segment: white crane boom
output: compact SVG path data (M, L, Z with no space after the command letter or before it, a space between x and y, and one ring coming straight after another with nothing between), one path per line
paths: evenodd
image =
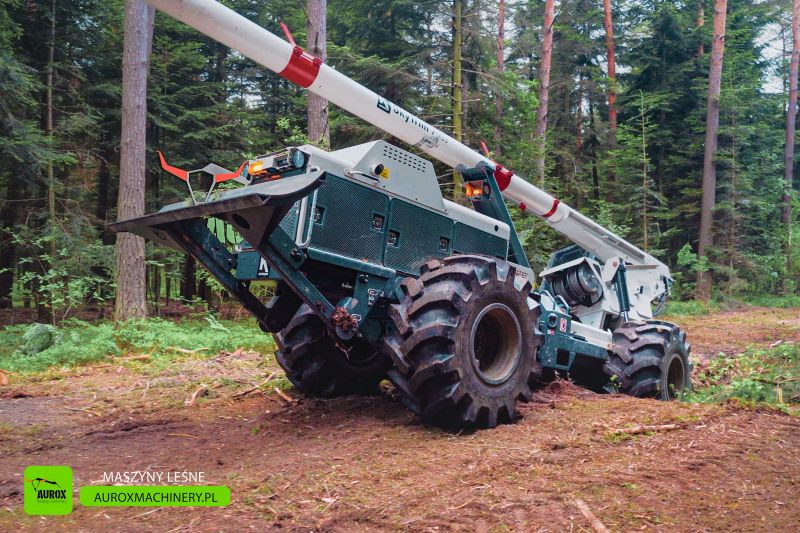
M483 162L496 168L495 177L504 197L516 203L522 209L540 216L553 228L604 262L621 256L630 265L651 267L661 276L669 277L669 269L659 260L561 202L552 196L473 150L426 122L382 97L305 52L302 48L284 40L214 0L147 0L156 8L240 53L289 80L324 98L395 137L423 151L432 157L454 168L460 165L474 167Z

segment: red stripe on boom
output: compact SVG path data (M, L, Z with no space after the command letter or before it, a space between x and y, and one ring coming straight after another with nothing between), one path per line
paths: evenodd
M513 172L507 169L501 165L497 163L494 173L494 177L497 183L500 191L504 190L509 186Z
M294 49L289 61L285 68L278 74L288 80L307 89L315 80L319 72L322 62L319 58L313 57L297 45Z
M550 210L542 216L545 218L548 218L552 216L556 211L560 203L560 200L556 199L554 199L553 204Z

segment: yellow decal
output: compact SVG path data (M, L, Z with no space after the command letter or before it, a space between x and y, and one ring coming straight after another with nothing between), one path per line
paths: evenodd
M380 178L385 179L389 179L390 173L389 168L385 165L379 175Z

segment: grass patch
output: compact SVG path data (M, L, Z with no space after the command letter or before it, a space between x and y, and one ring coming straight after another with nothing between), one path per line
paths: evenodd
M719 310L719 305L715 302L705 302L694 300L690 300L688 301L669 301L663 314L670 316L692 316L707 315Z
M749 305L762 307L775 308L781 308L785 309L790 308L796 308L800 307L800 294L792 294L790 295L777 296L773 295L759 295L748 298L745 303Z
M734 356L721 356L712 360L707 368L700 371L695 378L695 390L687 394L685 399L690 402L709 403L728 401L734 399L750 405L769 405L780 409L791 414L800 415L800 343L787 343L770 348L750 348L745 353Z
M128 322L116 326L110 322L89 323L77 320L68 320L59 328L42 328L40 324L10 326L0 329L0 368L12 372L38 372L53 367L69 367L132 354L150 354L154 363L164 362L194 353L200 356L212 356L221 351L232 351L240 349L269 353L274 352L274 345L271 337L260 330L254 320L240 321L218 321L211 316L204 319L189 319L178 322L155 318ZM39 334L48 337L40 342Z
M800 308L800 294L785 295L781 296L765 294L742 296L724 300L704 302L696 300L680 301L669 301L663 314L667 316L701 316L724 310L736 309L750 307L760 307L785 309L792 308Z

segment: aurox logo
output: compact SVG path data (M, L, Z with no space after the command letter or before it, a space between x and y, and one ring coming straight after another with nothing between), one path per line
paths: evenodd
M66 489L61 489L57 482L38 477L34 479L25 479L25 481L31 483L35 491L36 491L37 500L52 499L66 500ZM59 488L55 489L41 489L42 484L52 485Z
M26 513L32 515L63 515L71 513L73 502L73 474L71 468L67 466L30 466L25 469L23 477L24 483L24 508Z

